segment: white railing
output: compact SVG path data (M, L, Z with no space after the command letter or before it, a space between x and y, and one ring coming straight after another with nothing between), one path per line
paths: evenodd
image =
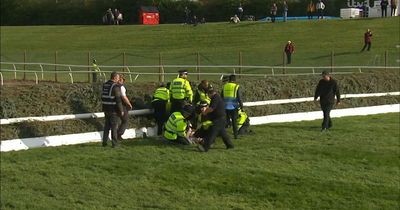
M105 113L100 112L98 113L72 114L70 115L59 115L36 117L24 117L20 118L0 119L0 125L14 124L16 123L37 121L40 122L57 121L75 119L88 119L103 118ZM278 100L274 100L251 102L245 102L243 105L246 107L250 107L268 105L272 105L294 103L298 103L312 101L315 99L312 97L308 97L306 98L284 99ZM345 94L340 98L360 98L371 97L394 96L399 96L400 92L390 92L386 93L378 93L356 94ZM148 109L141 110L137 110L129 111L129 115L143 115L152 114L154 110Z

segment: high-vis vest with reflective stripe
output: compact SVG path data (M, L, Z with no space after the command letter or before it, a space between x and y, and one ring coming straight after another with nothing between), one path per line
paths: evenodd
M164 135L165 138L169 140L176 140L178 136L185 137L186 137L186 132L187 124L185 119L181 113L179 112L176 112L172 113L167 122L165 126Z
M202 100L203 101L207 102L208 105L210 105L211 100L208 96L208 94L200 90L198 90L198 91L200 98L200 99L197 103L198 106Z
M156 90L153 97L153 102L159 100L169 101L170 94L168 89L165 87L161 87L157 89Z
M204 120L204 119L200 113L197 117L197 125L198 129L203 128L204 130L208 130L208 128L212 125L212 121L208 120Z
M248 117L246 113L240 109L238 111L238 121L237 119L238 126L238 130L242 127Z
M118 84L113 82L113 81L110 80L103 84L102 93L101 99L102 98L103 111L106 110L115 110L116 102L115 96L112 95L113 88Z
M225 84L223 90L224 99L225 105L225 109L230 110L232 110L238 108L239 106L237 98L237 93L239 86L238 84L232 83L228 82L230 83Z
M193 94L189 81L185 79L181 78L177 78L173 80L170 87L171 94L171 98L176 99L188 99L190 103L191 101L192 103Z
M93 70L96 72L100 72L100 68L96 65L98 64L93 64Z

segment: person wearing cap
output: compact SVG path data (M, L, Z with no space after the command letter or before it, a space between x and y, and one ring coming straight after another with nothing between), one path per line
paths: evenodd
M168 119L165 125L164 130L164 139L168 141L168 142L180 144L186 144L184 145L190 144L187 133L188 127L188 120L191 116L193 113L193 107L190 105L186 105L181 111L173 112Z
M112 72L110 80L109 80L103 84L101 97L102 101L102 109L105 115L105 120L103 136L102 141L102 145L103 147L107 146L107 142L109 138L109 133L111 128L112 147L114 148L118 146L118 126L120 119L120 117L124 115L124 109L122 104L121 89L118 83L120 76L117 72Z
M287 64L291 64L291 57L295 50L293 43L289 40L285 46L284 51L286 55L287 59Z
M92 64L93 71L92 76L92 82L95 83L97 82L97 74L101 73L100 72L100 69L96 63L96 59L93 59Z
M322 132L327 130L332 127L332 122L330 116L330 112L332 109L335 102L335 95L336 97L336 104L339 105L340 103L340 94L339 87L336 80L335 81L327 71L323 71L322 74L322 78L319 82L316 88L314 97L314 101L317 101L318 98L320 98L320 105L323 112Z
M229 78L229 82L225 84L222 91L221 96L224 100L226 114L226 118L228 125L231 124L233 129L234 138L237 139L238 133L237 123L238 111L239 108L243 110L243 104L241 100L239 89L239 85L235 83L236 81L236 76L234 75L230 75Z
M219 136L221 137L227 149L233 149L234 146L229 136L226 132L225 127L225 104L223 98L213 89L208 90L208 96L210 97L211 101L210 105L207 109L202 112L203 115L208 117L208 118L212 123L208 133L204 139L203 143L199 144L198 148L200 152L207 152L215 141L215 139Z
M156 121L157 125L157 135L162 135L162 129L165 122L167 121L168 117L166 107L170 99L170 94L164 83L160 83L153 96L152 105L152 106L154 110L154 117Z
M122 136L127 128L128 128L129 115L128 111L132 109L133 107L126 93L126 88L124 85L126 79L125 78L123 75L120 75L120 78L118 82L119 85L121 90L121 97L124 111L124 115L121 116L121 124L119 125L118 132L118 139L123 141Z
M192 103L193 98L193 94L192 89L190 83L187 79L188 74L187 70L180 70L179 73L179 77L175 79L171 82L170 88L171 100L171 112L174 112L182 110L183 106L187 103Z
M211 100L210 99L208 96L207 92L210 86L209 82L206 80L202 80L200 84L199 83L198 88L194 96L193 103L196 106L198 106L202 101L207 103L209 105Z

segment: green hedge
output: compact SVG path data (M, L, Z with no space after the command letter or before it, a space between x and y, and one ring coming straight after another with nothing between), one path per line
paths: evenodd
M71 114L101 112L101 104L100 100L101 84L88 84L84 83L78 84L53 83L34 85L20 85L16 83L6 85L1 88L0 118L8 118ZM264 79L238 79L241 88L244 101L257 101L306 97L313 96L315 87L319 79L317 75L315 76L271 77ZM103 119L91 120L71 120L45 123L35 122L1 126L0 139L25 138L30 137L95 131L102 130ZM366 93L399 91L400 72L396 71L380 71L382 72L345 75L339 75L335 76L339 83L342 94L351 93ZM311 102L303 103L249 107L245 110L251 116L258 116L284 113L319 110L319 106ZM127 93L134 105L135 109L150 108L151 96L156 87L156 83L127 83ZM344 108L373 105L378 105L399 103L400 97L378 97L374 98L345 99L340 108ZM151 116L133 117L130 121L131 127L138 127L152 125ZM223 84L219 81L211 81L215 88L220 89ZM192 87L197 87L196 81Z

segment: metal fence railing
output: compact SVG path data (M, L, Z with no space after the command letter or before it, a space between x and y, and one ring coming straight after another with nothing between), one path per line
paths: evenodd
M100 72L97 73L91 70L92 66L86 65L63 64L41 63L1 62L0 74L1 84L2 86L5 80L34 80L36 84L40 81L44 81L69 82L73 83L77 81L81 82L85 81L90 82L93 74L97 74L102 80L106 80L111 72L116 71L124 73L130 82L132 82L142 77L150 81L165 81L176 76L179 69L188 69L191 75L195 75L199 81L202 76L220 78L224 75L231 74L235 74L241 77L258 77L300 75L311 75L318 74L324 70L330 71L336 74L362 73L371 70L400 70L400 66L278 66L234 65L152 65L118 66L99 66Z

